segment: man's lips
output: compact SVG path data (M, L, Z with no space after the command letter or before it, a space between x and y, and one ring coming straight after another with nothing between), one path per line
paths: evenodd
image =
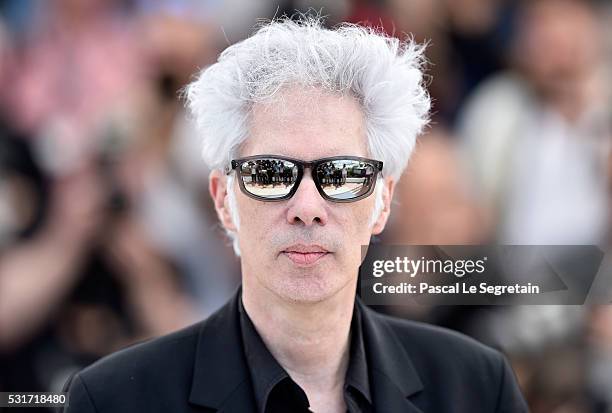
M295 245L287 248L281 252L283 254L293 262L298 265L309 265L313 264L323 257L329 254L329 251L319 246L315 245L303 245Z

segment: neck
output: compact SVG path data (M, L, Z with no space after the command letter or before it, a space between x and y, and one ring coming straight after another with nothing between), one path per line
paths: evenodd
M286 300L254 281L253 286L246 276L243 283L242 299L244 307L265 344L277 361L306 392L328 392L342 388L348 364L349 354L349 336L355 297L355 283L351 283L330 298L316 303L306 303Z

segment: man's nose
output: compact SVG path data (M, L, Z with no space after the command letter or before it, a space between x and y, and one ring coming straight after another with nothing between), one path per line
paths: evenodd
M307 227L315 224L326 225L328 218L326 207L326 202L319 193L311 176L309 170L305 170L304 175L295 194L288 202L287 219L289 224L303 224Z

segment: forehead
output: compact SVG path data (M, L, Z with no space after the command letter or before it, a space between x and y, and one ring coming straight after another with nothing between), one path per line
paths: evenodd
M271 101L255 104L251 114L249 136L241 151L241 157L260 154L279 154L305 160L310 160L324 157L340 155L368 156L363 110L357 99L350 95L335 94L318 89L301 87L292 87L279 92Z

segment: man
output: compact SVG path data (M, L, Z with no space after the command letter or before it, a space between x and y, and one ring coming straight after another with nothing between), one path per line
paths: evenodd
M257 171L257 169L254 162L251 162L250 164L249 162L251 175L251 180L250 184L253 185L257 184L256 183Z
M368 245L371 235L381 233L389 215L394 186L406 163L417 135L426 122L430 103L422 84L421 49L355 26L343 26L333 31L322 28L319 19L303 19L298 23L283 19L264 26L250 38L225 50L216 64L204 70L187 89L188 102L203 136L204 158L212 170L209 183L217 214L241 258L242 287L230 302L210 318L185 330L117 352L72 377L69 412L354 412L527 412L510 367L499 353L458 334L438 328L378 315L356 299L358 268L361 263L361 245ZM263 165L281 161L294 172L287 185L273 186L267 181L256 187L246 185L240 172L248 162ZM323 185L321 176L327 166L365 172L347 175L352 189Z

